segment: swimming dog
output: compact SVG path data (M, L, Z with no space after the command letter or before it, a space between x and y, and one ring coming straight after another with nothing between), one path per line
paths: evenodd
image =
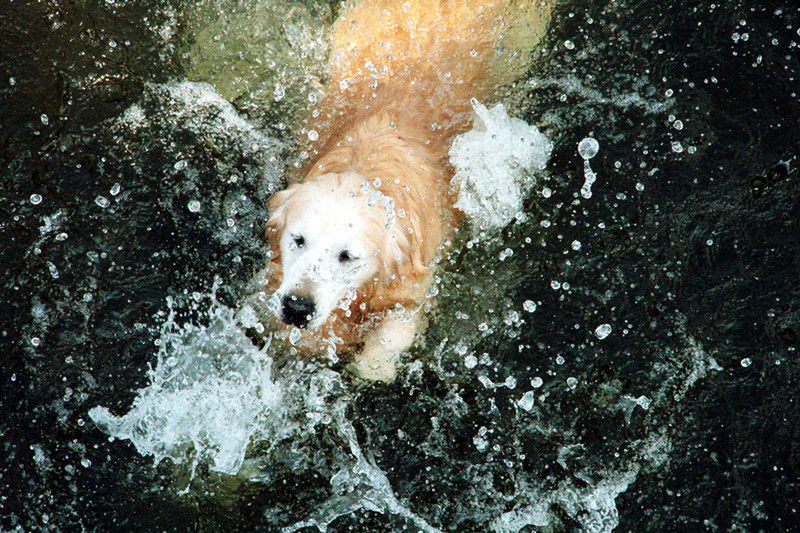
M324 96L297 130L307 141L305 162L288 187L270 198L267 231L271 254L268 277L274 313L284 330L292 330L293 344L311 351L330 344L355 349L354 368L362 378L390 382L395 378L398 355L411 347L430 286L434 261L459 222L447 154L453 138L471 127L471 100L490 98L497 88L510 81L529 63L530 53L543 36L552 6L549 0L364 0L344 6L333 28L329 70Z

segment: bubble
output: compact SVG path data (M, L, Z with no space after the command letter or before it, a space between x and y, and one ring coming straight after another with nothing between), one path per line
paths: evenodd
M313 142L314 141L316 141L319 137L319 133L315 130L309 130L307 134L309 140Z
M507 248L502 251L501 252L498 257L501 262L510 257L513 255L513 251L511 248Z
M596 328L594 333L597 338L602 340L609 336L612 332L612 328L610 324L605 323L600 325Z
M560 355L559 354L556 358L556 363L559 365L563 365L565 361L564 357Z
M566 40L564 43L565 48L570 49L568 50L573 50L575 47L574 43L570 40Z
M38 347L41 343L41 341L39 337L33 337L30 339L30 343L35 347Z
M674 153L682 153L683 151L683 147L681 143L677 141L673 141L675 142L672 142L671 148Z
M190 212L194 213L198 213L201 209L201 205L199 201L197 200L192 200L188 202L187 206Z
M556 280L552 280L550 284L550 285L553 290L557 290L561 288L561 284L560 282Z
M677 130L682 130L683 128L683 124L681 120L676 120L673 125L673 128Z
M568 387L571 389L575 389L576 388L578 384L578 380L574 377L569 377L566 382Z
M752 362L750 358L743 358L740 363L743 368L745 368L749 367L752 363Z
M40 204L42 201L42 196L34 193L35 194L31 194L30 199L31 204L36 205Z
M546 187L542 189L541 193L544 198L550 198L552 194L552 190L550 188Z
M464 364L467 369L472 369L476 367L478 363L477 359L474 355L470 355L464 358Z
M519 407L526 411L530 411L534 406L535 396L533 391L528 391L519 399L517 403Z
M542 378L541 378L537 376L537 377L532 378L530 382L532 387L535 388L539 388L543 385L543 381Z
M576 251L580 250L582 246L582 244L580 241L576 240L573 240L571 244L571 248Z
M596 156L599 151L599 144L597 140L591 137L588 137L581 140L578 145L578 151L580 156L585 160L591 159Z
M48 261L47 263L48 269L52 278L54 279L58 279L59 277L59 273L57 268L53 263Z
M94 200L96 204L97 205L102 208L107 208L110 204L110 200L105 197L101 195L98 195Z
M532 313L536 310L537 306L536 303L531 300L527 300L523 302L523 307L525 311Z

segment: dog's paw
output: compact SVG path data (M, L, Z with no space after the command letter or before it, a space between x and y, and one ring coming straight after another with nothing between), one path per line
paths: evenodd
M366 351L357 355L350 366L357 376L368 381L378 381L386 383L390 383L395 380L397 372L397 354L380 351Z

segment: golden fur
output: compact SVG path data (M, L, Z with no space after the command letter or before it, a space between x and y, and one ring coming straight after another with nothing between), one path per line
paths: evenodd
M358 290L348 309L335 309L322 329L346 347L364 342L366 334L395 309L414 310L422 304L429 287L433 261L459 221L450 184L452 173L447 156L452 139L471 125L471 98L486 99L502 84L511 81L528 62L530 52L544 34L552 2L540 0L365 0L345 6L333 29L330 74L324 97L298 129L302 137L319 137L305 148L309 156L290 188L271 197L268 233L271 247L271 285L276 289L282 279L281 235L287 220L303 205L314 202L321 190L325 195L339 190L352 196L364 191L362 181L394 201L394 210L402 215L387 229L377 210L363 209L363 217L371 218L367 237L380 249L379 272ZM303 331L305 345L318 347L319 332Z

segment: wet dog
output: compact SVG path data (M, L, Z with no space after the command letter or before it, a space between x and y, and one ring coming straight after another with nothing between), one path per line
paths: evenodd
M516 75L545 31L551 5L543 0L366 0L345 6L333 28L330 73L324 96L297 131L310 141L300 173L289 180L296 182L270 199L267 233L271 248L269 284L273 290L272 305L275 316L291 334L293 344L312 351L329 345L355 349L354 368L363 379L393 381L398 355L411 347L429 289L433 262L459 222L447 154L453 138L471 125L471 99L491 98L492 92Z

